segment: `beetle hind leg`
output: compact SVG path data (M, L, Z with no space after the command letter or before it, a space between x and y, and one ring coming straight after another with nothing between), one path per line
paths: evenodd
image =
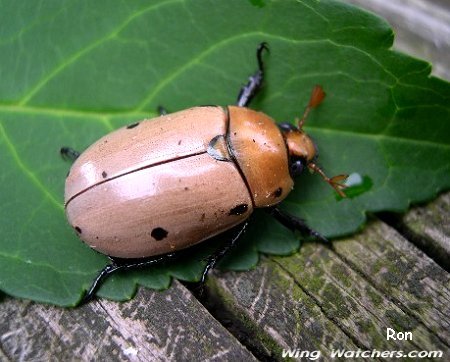
M80 305L84 304L92 299L97 291L106 279L112 274L118 271L122 270L126 270L138 268L142 268L151 265L156 264L175 257L178 253L170 253L159 256L151 258L133 259L126 259L109 257L111 261L111 263L107 265L101 270L80 302Z
M294 232L298 230L301 234L310 236L315 239L319 240L325 243L329 243L328 239L327 239L318 232L309 227L304 220L288 213L282 210L275 206L267 209L268 213L284 226Z
M83 297L79 304L81 305L86 303L92 299L98 289L107 277L121 268L118 265L113 262L113 263L106 265L100 272L94 280L92 284L87 292Z
M61 147L60 152L60 153L63 158L68 159L72 161L74 161L79 157L80 153L72 148L68 147Z
M241 88L237 100L237 106L246 107L253 98L257 93L261 87L263 82L264 76L264 68L262 58L262 51L267 50L268 52L268 47L266 42L263 42L258 45L257 52L258 70L254 74L250 76L246 85Z

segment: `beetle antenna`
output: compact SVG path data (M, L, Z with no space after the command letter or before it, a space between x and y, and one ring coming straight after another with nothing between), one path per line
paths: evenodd
M327 177L320 167L319 167L314 163L309 163L308 166L309 169L320 174L325 181L332 187L333 187L340 196L344 198L346 197L346 195L342 190L346 188L348 186L343 183L347 178L349 176L344 174L338 175L337 175L331 178Z
M323 100L325 96L325 93L320 85L316 85L313 89L310 98L309 102L306 108L302 117L298 122L298 128L301 130L311 109L317 107Z

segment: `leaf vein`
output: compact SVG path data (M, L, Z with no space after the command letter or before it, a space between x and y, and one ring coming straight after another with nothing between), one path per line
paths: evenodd
M58 209L62 211L64 210L62 205L45 187L38 178L25 164L22 160L17 151L14 145L8 136L5 129L0 122L0 134L5 141L6 146L10 152L18 167L28 178L37 189L41 191L46 198Z
M150 11L156 10L162 6L171 3L180 2L180 0L168 0L168 1L159 3L148 7L142 10L132 14L127 18L112 31L103 37L96 40L90 44L79 50L67 58L63 59L63 61L52 70L33 87L28 93L24 95L22 99L18 104L22 106L27 104L38 92L56 76L69 66L86 54L100 45L109 40L114 38L118 34L135 19Z

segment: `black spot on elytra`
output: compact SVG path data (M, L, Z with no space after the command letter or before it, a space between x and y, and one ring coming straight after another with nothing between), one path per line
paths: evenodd
M77 233L81 234L82 232L81 228L77 226L74 227L74 228Z
M102 177L105 178L107 177L107 174L104 170L102 173Z
M240 204L230 210L228 214L229 215L240 215L245 213L248 209L248 205L246 204Z
M187 191L190 189L188 187L184 187L184 190Z
M280 197L282 194L282 188L280 187L273 192L273 196L276 198Z
M169 232L160 227L159 227L152 229L151 235L155 240L159 241L167 237L168 233Z
M179 140L178 143L178 145L181 145L182 141L183 140Z
M131 129L136 127L138 126L140 122L136 122L131 124L130 124L127 126L126 127L127 129Z

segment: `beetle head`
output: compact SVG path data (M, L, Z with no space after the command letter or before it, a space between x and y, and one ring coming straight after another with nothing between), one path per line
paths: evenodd
M299 158L304 160L307 165L316 158L317 153L317 149L315 144L313 140L306 133L299 129L296 128L285 133L285 139L289 154L291 158Z
M311 109L316 107L321 103L325 96L325 94L321 86L316 85L313 90L308 104L301 119L297 121L297 126L289 125L285 125L281 127L286 143L289 155L291 176L295 176L301 173L304 167L308 167L313 172L319 173L326 182L330 184L342 197L346 196L342 190L347 186L343 183L346 179L348 175L339 175L329 178L325 175L321 168L319 168L315 162L317 158L318 154L317 148L314 142L303 130L303 126Z

